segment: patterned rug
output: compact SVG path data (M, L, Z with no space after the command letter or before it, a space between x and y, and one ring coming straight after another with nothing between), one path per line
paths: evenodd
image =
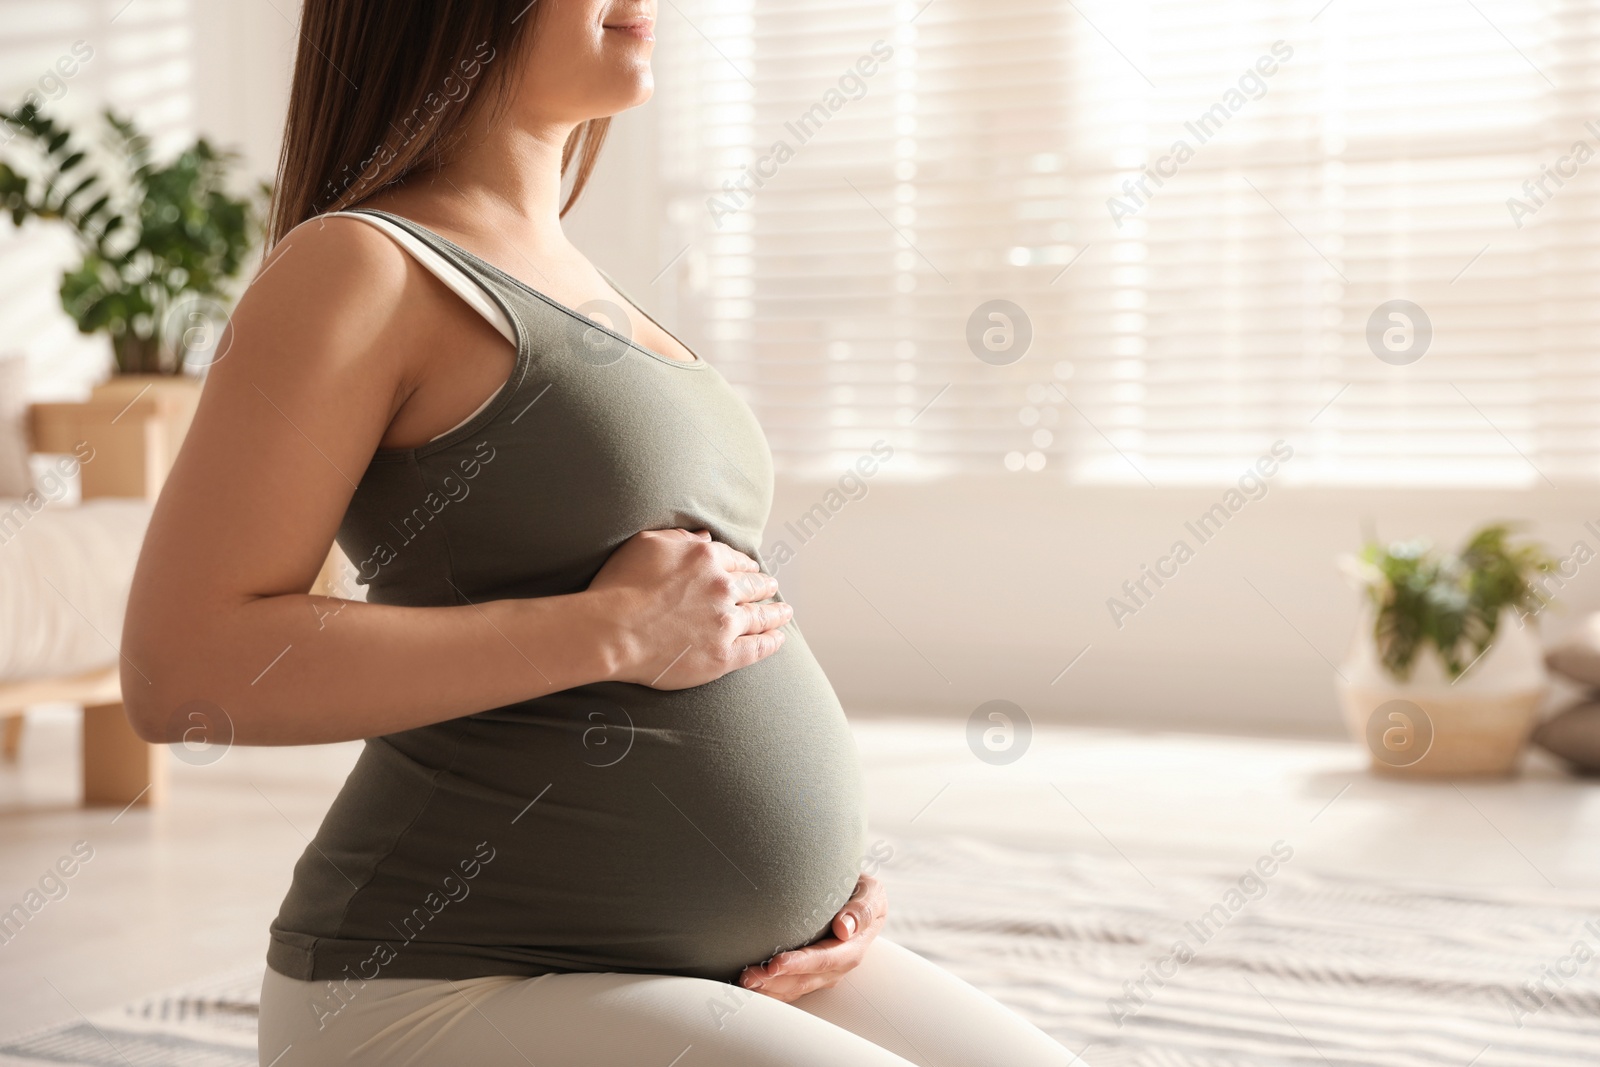
M256 1030L262 967L252 967L81 1019L77 1022L0 1042L0 1065L7 1067L62 1067L257 1067Z
M890 935L1020 1010L1093 1067L1575 1067L1600 1061L1600 894L1431 888L1312 876L1266 852L1261 866L1232 871L1132 864L1117 856L1036 853L975 840L890 840L895 854L882 869L893 902ZM2 1067L252 1067L260 968L253 968L48 1030L0 1042Z

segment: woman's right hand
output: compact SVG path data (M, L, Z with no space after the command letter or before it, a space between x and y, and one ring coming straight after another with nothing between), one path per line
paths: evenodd
M701 685L774 654L785 640L782 628L794 615L787 603L763 603L778 593L777 580L761 572L755 559L712 539L708 531L646 530L631 537L614 551L590 584L588 592L604 599L606 616L617 636L617 662L612 678L667 690Z

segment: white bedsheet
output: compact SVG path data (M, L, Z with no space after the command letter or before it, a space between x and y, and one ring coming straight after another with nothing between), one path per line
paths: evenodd
M75 674L114 664L118 657L121 627L133 571L150 513L151 503L140 500L97 500L73 506L50 504L33 513L20 500L0 499L0 681Z

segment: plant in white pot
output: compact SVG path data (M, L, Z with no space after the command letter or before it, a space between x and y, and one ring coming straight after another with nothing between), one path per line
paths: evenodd
M1545 601L1533 578L1554 564L1537 544L1513 542L1509 526L1495 523L1475 532L1458 554L1439 552L1424 540L1368 545L1359 557L1343 557L1342 565L1365 593L1361 623L1337 683L1346 720L1355 738L1367 748L1375 772L1431 777L1509 775L1534 726L1547 683L1541 647L1532 620Z

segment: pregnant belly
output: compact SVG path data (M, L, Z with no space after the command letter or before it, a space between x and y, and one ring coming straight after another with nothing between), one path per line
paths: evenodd
M401 914L462 857L493 853L454 900L399 951L440 961L443 970L453 957L497 961L510 973L551 969L667 972L730 980L742 967L819 937L854 886L864 846L863 801L855 746L834 693L801 637L795 635L771 658L697 688L671 692L613 683L590 686L376 742L395 751L378 758L433 769L429 795L346 910L336 938L390 937ZM359 841L366 818L330 816L323 831L336 822ZM361 848L357 841L320 840L330 850ZM411 965L388 973L422 973ZM373 810L367 819L393 818Z

